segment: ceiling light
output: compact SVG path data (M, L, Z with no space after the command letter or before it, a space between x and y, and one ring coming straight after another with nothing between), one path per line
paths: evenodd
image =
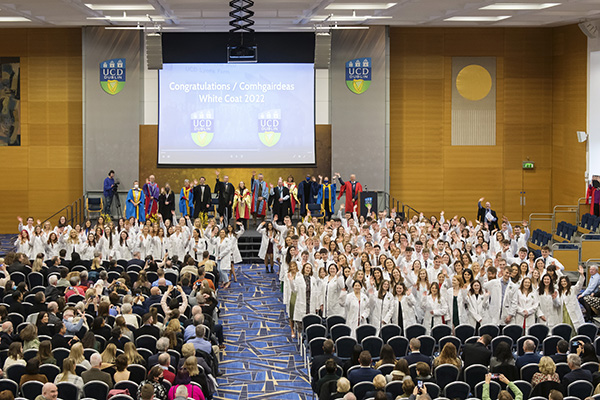
M383 10L388 9L396 5L398 3L337 3L333 3L325 7L325 9L330 10Z
M27 18L23 17L15 17L5 16L1 16L0 18L0 22L31 22L31 20Z
M335 16L332 14L327 16L319 15L311 17L310 21L323 22L328 21L351 22L356 22L356 21L360 22L373 19L390 19L394 17L390 16L370 16L372 15L357 16L354 12L352 16Z
M140 15L138 16L115 16L93 17L87 17L88 20L105 20L119 22L127 22L148 21L165 21L165 18L161 16L154 16L146 15L142 16Z
M126 11L130 10L134 11L151 10L156 10L151 4L122 4L124 5L118 4L92 4L86 3L85 6L93 10L108 11Z
M479 8L481 10L540 10L561 5L561 3L497 3Z
M448 18L444 19L444 21L453 22L495 22L510 18L512 16L455 16Z

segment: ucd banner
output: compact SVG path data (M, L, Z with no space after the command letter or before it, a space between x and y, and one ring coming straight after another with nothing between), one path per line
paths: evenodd
M346 62L346 83L349 90L356 94L362 94L370 87L371 79L371 60L370 56L365 58L360 58Z
M281 137L281 109L272 109L260 113L258 117L259 121L259 137L262 143L267 146L271 147L278 143Z
M100 84L103 90L109 94L114 95L120 92L124 87L126 79L126 58L114 59L106 60L100 63Z

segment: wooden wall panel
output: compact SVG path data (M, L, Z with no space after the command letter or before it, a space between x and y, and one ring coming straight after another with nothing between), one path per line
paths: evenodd
M557 28L450 28L446 29L390 28L390 145L391 197L430 215L445 209L447 215L463 215L471 219L475 218L477 198L484 196L500 214L517 221L533 212L550 212L556 200L563 179L571 179L585 168L584 157L573 143L567 141L567 128L581 116L585 124L585 61L581 70L579 61L567 60L575 52L579 60L586 58L585 39L580 36L577 26ZM456 56L492 56L497 58L496 97L496 146L451 146L451 59ZM579 158L573 171L557 172L557 151L562 152L558 159L573 160ZM523 171L521 162L528 159L536 161L536 171ZM565 112L556 112L557 102L570 102ZM526 204L521 206L520 193L524 188L527 192ZM582 103L570 103L583 90Z
M214 185L215 179L215 168L157 167L158 125L140 125L139 138L140 147L139 158L139 178L142 184L149 175L155 174L158 185L163 186L167 181L178 194L181 189L184 179L197 179L201 176L205 177L209 185ZM269 168L242 167L234 168L219 168L221 176L228 175L230 180L236 187L240 181L244 181L249 187L252 171L263 173L266 182L276 185L279 175L286 179L291 174L298 183L308 174L317 176L321 173L324 177L331 172L331 125L316 125L316 167L305 167L283 168L279 167ZM129 187L130 183L124 183L125 187Z
M0 190L0 233L17 233L17 214L25 218L30 215L43 220L81 196L83 192L82 171L82 58L81 29L1 29L0 35L7 40L0 41L0 56L20 56L21 78L21 147L0 147L0 165L5 183Z

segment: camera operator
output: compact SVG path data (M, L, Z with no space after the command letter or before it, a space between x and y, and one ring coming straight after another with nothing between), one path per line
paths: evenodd
M115 182L114 176L115 174L114 170L110 170L107 176L104 181L103 191L104 199L104 208L103 213L111 216L111 210L113 198L117 189Z

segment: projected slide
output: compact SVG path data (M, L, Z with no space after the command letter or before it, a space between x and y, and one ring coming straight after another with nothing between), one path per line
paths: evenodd
M164 64L159 76L159 132L158 155L159 164L196 164L200 165L221 164L311 164L315 162L314 101L314 64L260 64Z

